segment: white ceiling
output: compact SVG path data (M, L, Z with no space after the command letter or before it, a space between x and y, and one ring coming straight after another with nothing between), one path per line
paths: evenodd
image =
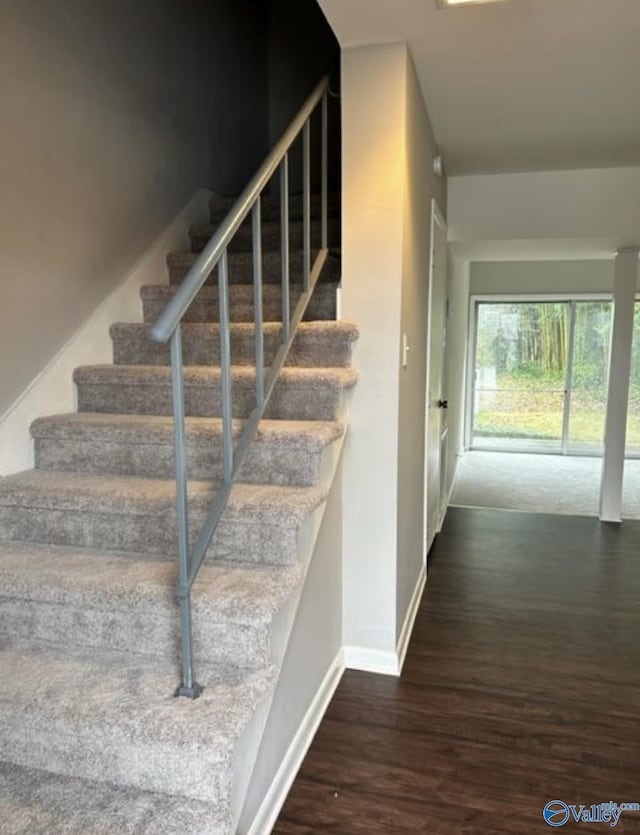
M318 0L343 47L386 42L407 41L414 60L448 174L588 168L640 164L640 0L521 0L437 10L434 0Z

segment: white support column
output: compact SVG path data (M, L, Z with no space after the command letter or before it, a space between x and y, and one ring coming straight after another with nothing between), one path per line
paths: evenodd
M605 430L605 438L599 516L602 521L620 522L622 518L622 496L626 434L632 347L635 296L637 291L639 250L635 248L618 251L616 255L614 286L614 308L609 371L608 395Z

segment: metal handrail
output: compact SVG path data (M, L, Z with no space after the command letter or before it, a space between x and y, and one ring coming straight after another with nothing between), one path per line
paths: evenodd
M327 75L317 86L235 203L149 332L155 342L170 342L175 456L178 559L178 583L176 593L180 606L182 681L175 694L196 699L202 688L194 679L193 658L191 590L219 521L268 403L328 254L328 101L329 79ZM194 544L190 550L184 383L181 322L212 270L218 267L223 476ZM252 221L256 377L256 402L234 450L232 430L232 402L228 262L228 246L251 211ZM261 194L280 168L282 316L281 343L267 374L264 367L264 327L262 302ZM292 314L290 308L289 211L289 150L301 133L303 146L303 292ZM311 118L320 103L322 120L321 175L321 240L319 253L311 266Z

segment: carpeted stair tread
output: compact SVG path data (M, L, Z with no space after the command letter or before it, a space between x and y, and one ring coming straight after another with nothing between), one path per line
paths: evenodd
M34 444L35 464L38 469L52 469L161 478L173 478L175 472L174 455L173 418L150 415L123 415L104 413L70 413L35 420L31 428ZM344 427L339 421L293 421L263 420L240 473L240 480L249 483L266 483L307 486L320 482L324 450L344 435ZM221 479L222 457L222 421L218 418L186 418L186 443L188 472L192 479ZM235 419L232 424L233 440L238 438L246 422Z
M170 377L171 371L168 366L130 365L98 365L77 368L74 373L74 381L78 388L78 407L80 411L167 415L173 413ZM307 419L336 420L340 415L342 393L356 385L357 373L351 368L311 368L285 367L281 371L266 414L268 418L302 420ZM204 417L220 415L220 398L221 376L219 368L202 366L186 366L184 370L185 406L187 415ZM255 406L255 371L252 367L232 366L233 418L247 418Z
M29 470L0 479L0 507L36 507L41 509L72 510L138 515L163 515L175 509L175 482L171 479L147 479L143 478L42 470ZM247 524L258 524L262 522L286 526L300 522L326 499L326 487L286 487L271 485L252 485L239 483L232 489L223 517L242 520ZM193 481L189 483L189 506L193 513L207 513L217 485L213 482Z
M353 344L358 338L357 326L345 321L302 322L297 330L286 364L290 366L307 367L338 367L350 365ZM170 349L168 344L159 344L149 338L150 325L138 323L116 323L111 326L110 332L114 347L114 363L119 364L170 364ZM183 344L183 360L186 365L215 365L220 363L220 325L211 323L189 323L182 326ZM255 361L255 325L248 323L232 323L230 328L231 361L237 365L253 365ZM271 363L281 343L282 325L276 322L266 322L263 327L266 366Z
M338 281L317 284L304 316L304 321L334 320L336 316L336 295ZM186 312L184 322L219 322L218 288L206 283L198 293L193 303ZM162 312L176 291L176 285L144 285L140 291L143 307L143 317L145 322L154 323ZM230 320L236 322L254 322L255 318L253 285L248 284L237 284L229 286L229 300ZM279 284L263 284L263 315L266 321L282 321L282 292ZM290 299L292 309L300 298L301 286L292 284Z
M111 554L80 548L67 548L21 543L1 543L0 548L0 641L5 646L29 647L33 641L58 643L61 647L92 646L121 651L127 655L142 654L165 658L168 669L177 669L178 609L175 597L177 568L175 559L133 559L127 554ZM269 568L208 564L202 567L193 591L194 647L196 663L223 664L255 669L270 663L270 627L276 615L300 581L299 566Z
M230 291L233 286L253 284L254 268L252 251L231 251L228 258ZM199 258L199 251L181 251L168 254L166 260L171 284L181 283L188 271ZM274 284L280 285L282 277L282 262L279 249L275 251L264 250L262 254L262 278L265 287ZM329 253L319 279L320 284L339 281L341 271L340 260ZM291 289L302 283L303 267L303 256L301 252L292 251L289 260ZM214 269L207 279L207 284L217 284L217 268ZM203 239L199 241L203 247L207 240Z
M74 412L36 419L31 426L31 434L35 438L110 440L115 438L153 445L173 440L173 418L169 416L138 415ZM256 442L272 442L317 451L341 437L345 428L339 421L294 421L264 419L259 425ZM207 442L222 435L222 422L220 418L196 418L186 418L187 436ZM233 434L236 439L245 425L245 421L233 420Z
M174 835L179 832L195 835L230 835L231 818L227 811L200 801L184 799L156 792L146 792L89 780L61 776L35 769L29 769L6 763L0 762L0 816L2 835L125 835Z
M42 651L1 650L0 669L11 670L11 675L0 676L0 747L5 759L28 768L44 767L55 773L120 784L226 805L230 798L231 762L234 745L273 685L276 671L271 667L249 672L219 668L215 670L199 669L198 678L205 688L198 700L175 699L176 674L161 661L138 655L128 664L121 654L90 648L59 656L49 644Z
M133 365L94 365L78 367L74 372L74 382L79 383L90 382L97 383L126 382L129 378L139 384L147 383L161 385L170 379L169 370L163 366ZM280 374L285 382L298 383L312 383L318 386L326 385L341 389L350 387L356 383L358 374L351 368L325 368L321 369L292 367L283 369ZM185 366L184 371L185 384L211 387L217 384L220 378L220 369L204 366ZM242 366L231 366L233 382L254 381L256 372Z

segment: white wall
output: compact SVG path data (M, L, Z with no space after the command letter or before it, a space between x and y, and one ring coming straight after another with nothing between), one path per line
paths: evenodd
M349 438L345 447L344 476L344 590L344 642L348 645L393 652L396 639L396 585L399 350L400 333L403 239L406 47L399 45L345 49L342 56L343 192L342 316L358 323L361 333L352 358L360 376L351 405Z
M183 3L178 0L109 0L57 0L53 2L25 1L3 3L0 31L0 107L3 114L0 152L0 415L129 270L199 188L210 186L226 193L239 189L265 151L268 126L266 17L258 4L215 3Z
M382 669L396 658L397 640L422 563L423 495L426 284L428 273L430 198L435 191L444 210L444 183L435 183L429 170L434 145L429 122L405 44L354 47L343 51L342 70L343 144L343 317L357 321L361 334L353 357L360 376L351 407L351 432L344 455L344 633L348 663ZM404 328L412 345L408 370L401 370L401 336Z
M640 243L640 167L450 177L448 182L449 204L449 236L451 241L477 241L543 239L604 239L612 241L612 249Z
M294 778L299 762L311 740L309 733L321 719L325 704L317 715L308 715L317 697L328 700L344 669L342 659L342 557L341 549L342 529L342 465L339 464L331 489L299 603L296 617L286 651L264 735L250 782L238 832L244 835L249 832L267 833L257 825L270 817L284 800L282 794ZM322 693L322 684L329 685L330 692ZM296 738L302 747L296 746Z
M609 260L549 261L521 261L475 262L471 263L470 294L504 294L613 293L614 257Z
M435 196L440 210L446 214L446 198L445 179L434 176L432 161L437 152L432 129L411 56L407 55L406 90L406 118L404 190L404 215L400 334L406 334L410 348L407 368L401 368L399 376L397 554L396 630L400 634L423 567L425 510L424 479L425 453L425 424L428 293L430 250L431 197Z

